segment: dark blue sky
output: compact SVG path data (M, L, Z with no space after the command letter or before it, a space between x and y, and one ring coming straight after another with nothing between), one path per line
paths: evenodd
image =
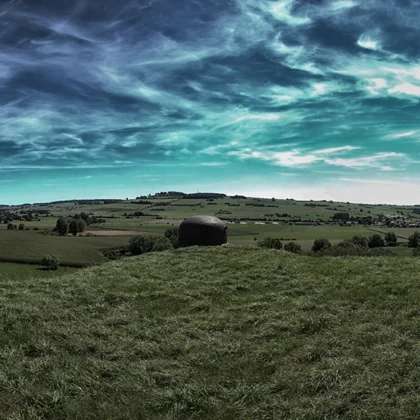
M419 110L420 86L420 2L407 0L327 0L322 1L216 0L144 0L132 1L88 0L70 1L13 0L0 2L0 203L16 203L90 197L133 197L162 190L212 191L284 198L403 203L418 203L420 137Z

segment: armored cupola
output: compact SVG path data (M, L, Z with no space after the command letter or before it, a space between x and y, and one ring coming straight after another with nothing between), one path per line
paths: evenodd
M186 219L179 225L179 243L181 247L194 246L194 245L209 246L221 245L227 242L227 227L225 223L215 216L201 215L197 216L193 216Z

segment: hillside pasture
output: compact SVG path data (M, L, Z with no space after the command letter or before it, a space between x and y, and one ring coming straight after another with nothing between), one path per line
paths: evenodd
M419 316L420 285L418 278L420 258L351 257L319 258L292 255L281 251L228 246L184 249L150 254L110 263L55 278L0 278L0 312L3 327L0 341L2 352L0 405L4 419L77 419L221 419L416 419L420 409L418 386L420 381Z

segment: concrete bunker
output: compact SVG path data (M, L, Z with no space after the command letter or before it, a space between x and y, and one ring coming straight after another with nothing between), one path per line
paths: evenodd
M221 220L214 216L201 215L197 216L193 216L186 219L179 225L179 246L184 247L197 245L202 246L212 246L221 245L227 242L227 225Z

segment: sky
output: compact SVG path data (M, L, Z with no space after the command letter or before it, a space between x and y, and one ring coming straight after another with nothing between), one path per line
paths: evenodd
M0 204L16 204L80 198L130 198L159 191L216 192L263 197L330 200L372 203L411 204L420 203L420 28L418 21L420 2L413 0L107 0L1 0L0 5Z

